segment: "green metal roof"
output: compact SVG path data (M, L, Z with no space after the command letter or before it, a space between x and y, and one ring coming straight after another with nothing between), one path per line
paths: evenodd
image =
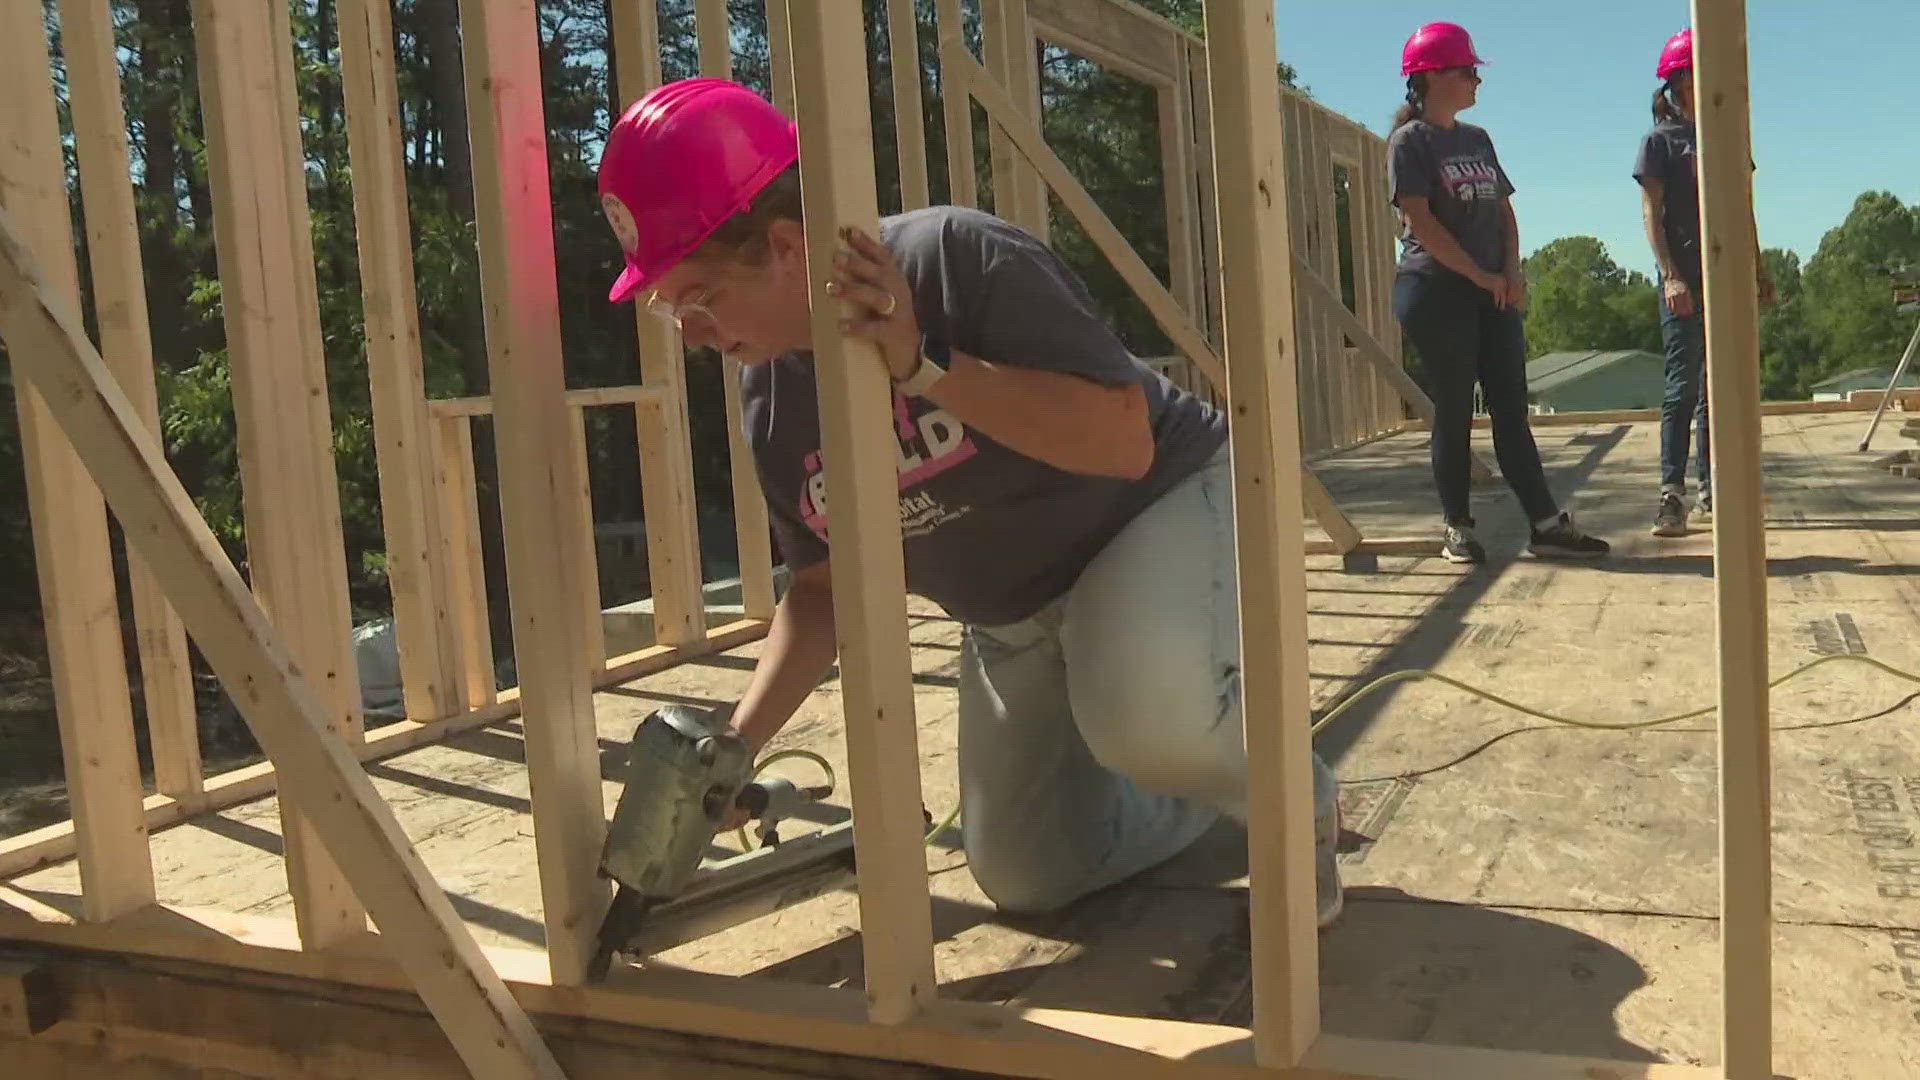
M1660 360L1656 355L1641 350L1624 350L1620 351L1589 351L1549 353L1535 359L1527 364L1527 376L1530 393L1539 394L1594 374L1630 358L1643 357Z
M1894 365L1855 368L1812 384L1810 389L1816 391L1866 387L1873 388L1884 388L1892 377ZM1899 386L1905 387L1920 386L1920 374L1910 368L1903 376Z

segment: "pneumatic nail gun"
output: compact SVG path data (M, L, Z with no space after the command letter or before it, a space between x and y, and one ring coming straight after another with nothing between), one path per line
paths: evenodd
M727 726L724 713L670 704L643 718L629 743L622 774L623 789L607 832L599 870L617 883L617 892L599 931L589 978L603 980L617 952L643 957L817 895L852 880L852 833L848 822L782 844L778 830L781 821L832 792L832 785L800 787L785 779L753 777L752 749ZM737 805L747 812L761 843L755 850L702 867L715 836Z

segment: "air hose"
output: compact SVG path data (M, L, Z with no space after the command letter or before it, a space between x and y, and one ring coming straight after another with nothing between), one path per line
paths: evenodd
M1365 699L1393 683L1431 679L1513 711L1551 723L1580 729L1606 731L1630 731L1656 728L1715 713L1717 706L1712 705L1651 719L1628 721L1591 721L1562 716L1522 704L1447 675L1425 669L1409 669L1383 674L1353 692L1312 725L1311 732L1315 737ZM1835 654L1812 660L1768 682L1768 689L1775 689L1824 664L1850 661L1866 665L1911 684L1920 684L1920 676L1873 658L1856 654ZM784 750L768 756L755 767L754 776L771 763L794 756L810 759L827 771L829 785L833 782L833 768L817 754L802 750ZM928 843L955 823L961 810L958 799L948 815L924 836ZM1797 730L1807 725L1780 725L1769 730ZM744 828L740 833L743 850L746 846Z
M1645 720L1618 722L1581 720L1557 715L1526 706L1446 675L1423 669L1409 669L1389 673L1373 680L1346 698L1311 726L1315 736L1375 691L1393 683L1421 679L1438 681L1472 695L1517 712L1556 724L1585 729L1625 731L1658 727L1710 714L1718 707L1711 705L1681 713ZM1866 656L1855 654L1833 654L1808 662L1769 682L1768 689L1776 688L1822 665L1835 662L1855 662L1865 664L1907 682L1920 684L1920 676Z

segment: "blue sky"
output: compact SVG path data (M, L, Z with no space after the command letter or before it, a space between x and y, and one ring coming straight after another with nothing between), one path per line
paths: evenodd
M1651 273L1652 261L1642 230L1631 164L1639 141L1649 126L1654 67L1663 41L1691 19L1687 0L1608 0L1595 4L1551 0L1277 0L1277 47L1318 100L1381 133L1405 89L1397 68L1403 40L1422 22L1444 18L1466 26L1487 61L1479 105L1462 117L1488 129L1517 188L1515 203L1525 251L1569 233L1595 235L1621 265ZM1840 223L1859 192L1888 189L1909 203L1920 203L1920 0L1749 0L1749 20L1758 225L1762 244L1813 255L1824 232Z

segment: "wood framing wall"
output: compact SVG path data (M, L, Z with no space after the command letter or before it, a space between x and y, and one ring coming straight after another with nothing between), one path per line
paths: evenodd
M935 5L952 121L980 103L995 120L987 150L1003 212L1043 233L1055 197L1092 233L1211 389L1232 399L1243 652L1269 661L1246 666L1254 1029L946 1003L935 986L887 383L873 349L835 334L838 304L813 296L835 540L836 603L866 965L863 990L817 989L623 969L605 986L583 981L607 885L594 873L604 826L591 689L762 635L774 601L763 510L736 433L733 476L747 618L709 628L700 604L680 343L654 325L642 330L641 385L568 392L560 349L535 0L461 0L492 397L428 403L421 392L398 164L388 10L382 0L345 0L342 46L355 82L349 104L381 466L401 500L403 640L410 719L363 737L357 713L285 7L242 0L194 0L242 446L253 581L241 580L167 467L157 438L139 325L103 320L99 346L83 332L44 26L37 6L0 7L0 86L19 107L0 115L0 327L18 375L32 508L76 818L0 845L0 875L77 852L85 890L69 911L0 884L0 942L30 955L0 967L0 1047L51 1030L37 1003L48 978L149 1006L164 987L75 962L76 950L192 965L191 975L245 1000L262 976L305 981L274 992L325 998L367 989L420 1003L473 1076L557 1078L562 1067L529 1012L572 1032L588 1021L998 1075L1229 1078L1770 1076L1765 554L1760 527L1757 374L1743 0L1696 0L1711 344L1720 618L1725 1062L1716 1070L1331 1038L1319 1029L1308 753L1307 694L1302 505L1324 497L1301 458L1399 426L1422 402L1397 378L1382 145L1361 128L1277 87L1270 0L1208 0L1209 49L1132 6L1103 0L982 0L987 56L975 60L958 34L961 0ZM539 952L480 949L360 768L361 762L517 712L523 715L546 928ZM1152 275L1043 141L1032 56L1045 39L1156 86L1173 241L1167 281ZM810 251L824 259L841 224L871 226L877 215L861 7L842 0L772 0L775 98L800 121ZM157 591L135 608L167 692L190 632L238 702L272 764L202 779L189 723L159 721L169 780L143 799L118 636L102 491ZM580 433L587 408L634 408L665 626L651 648L610 658L599 641ZM250 920L156 905L146 829L281 787L296 920ZM105 0L65 0L81 169L99 288L139 291ZM494 688L472 490L473 418L495 420L519 688ZM130 1044L210 1069L207 1017L119 1011L81 993L54 1005L54 1021L94 1025L73 1053ZM615 4L623 101L659 80L657 27L647 4ZM731 70L726 3L698 0L701 69ZM895 70L913 69L905 3L890 3ZM1350 247L1335 228L1336 175L1353 190ZM902 166L908 199L921 197L924 151ZM1355 283L1351 310L1338 296L1344 249ZM952 163L971 163L970 140L949 141ZM892 86L910 116L917 79Z
M1301 327L1297 372L1302 451L1312 454L1351 446L1431 412L1429 403L1401 368L1400 330L1389 308L1396 230L1386 192L1384 139L1294 90L1281 89L1279 107L1287 127L1282 164L1290 185L1290 251L1304 274L1295 284L1296 321ZM1222 294L1214 181L1209 63L1206 44L1141 8L1108 0L1026 0L1025 31L1039 43L1059 47L1151 88L1156 98L1169 265L1164 287L1219 348ZM1037 53L1032 47L1020 52L1026 66L1009 69L1008 50L995 44L995 28L1021 28L996 0L982 0L988 54L983 66L1022 117L1038 118ZM1011 202L992 204L996 213L1030 225L1033 183L1046 190L1043 172L1013 149L1011 138L996 128L992 135L994 190L1011 190ZM1188 345L1169 333L1182 354L1166 363L1178 382L1207 393L1217 390ZM949 174L971 177L972 141L948 139ZM960 0L942 0L942 69L963 67L945 28L949 9L957 19ZM1349 189L1349 228L1343 237L1337 223L1335 183ZM949 133L961 122L967 104L949 94L945 108ZM1341 294L1342 264L1350 266L1354 293L1350 309ZM963 189L954 201L975 204L975 193Z

